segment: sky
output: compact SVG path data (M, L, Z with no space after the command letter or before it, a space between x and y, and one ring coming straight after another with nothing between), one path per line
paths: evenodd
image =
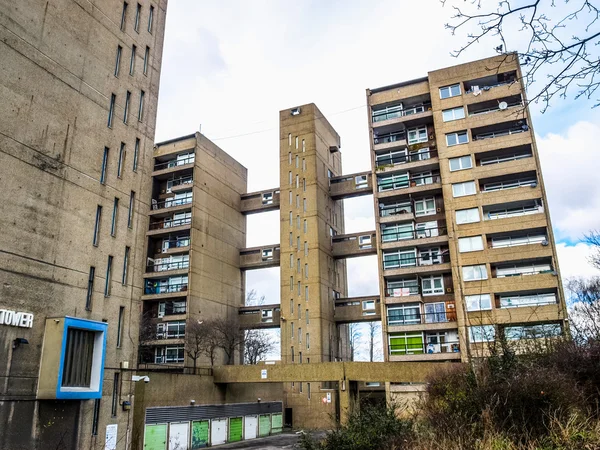
M247 168L249 192L277 187L279 179L278 119L280 110L314 102L341 136L344 174L370 170L366 100L365 90L425 76L429 71L494 55L495 39L482 41L456 59L449 54L464 42L464 34L451 35L444 26L453 14L449 4L443 7L437 0L402 1L326 0L301 0L294 2L259 0L254 1L170 0L168 8L159 97L156 142L192 133L199 130ZM600 193L598 153L600 138L600 109L592 109L593 101L570 99L556 99L550 109L542 115L535 104L531 108L553 227L556 235L562 277L600 275L586 261L591 249L580 240L590 229L600 229ZM349 296L378 294L376 256L348 260ZM279 232L278 212L248 216L247 247L277 243ZM347 233L375 229L371 196L344 201ZM255 289L269 303L279 303L279 281L278 268L247 272L247 289ZM513 29L509 51L523 44L521 35L513 23Z

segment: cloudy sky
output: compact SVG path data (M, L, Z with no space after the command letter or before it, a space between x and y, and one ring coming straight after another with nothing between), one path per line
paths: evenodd
M276 187L278 183L278 111L314 101L342 137L343 168L346 174L370 169L365 90L423 76L429 71L494 55L495 40L481 42L456 59L449 54L463 43L464 36L453 36L443 27L453 13L436 0L393 1L335 0L302 0L295 2L259 0L252 1L170 0L168 8L156 137L157 142L199 130L248 168L248 189L252 191ZM599 175L600 109L591 110L592 102L586 100L557 100L543 116L534 106L532 111L552 219L558 242L559 262L563 277L595 274L585 260L590 248L579 242L584 233L593 228L600 229L600 190ZM349 295L377 294L378 290L376 257L349 260ZM273 243L279 235L278 212L248 217L248 247ZM345 200L346 232L374 230L372 198ZM277 269L248 272L248 289L256 289L270 304L279 302L279 278ZM509 46L520 45L520 34L514 31Z

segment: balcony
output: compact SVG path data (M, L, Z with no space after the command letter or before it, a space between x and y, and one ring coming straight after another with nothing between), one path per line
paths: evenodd
M419 245L440 244L448 242L447 229L445 226L440 227L422 228L413 229L415 224L406 224L401 226L386 225L382 225L382 249L387 249L405 247L414 247ZM415 225L419 227L420 223Z
M474 102L480 102L484 99L492 99L501 98L520 93L520 84L517 80L516 70L503 73L495 74L480 78L464 82L465 97Z
M165 200L159 201L152 199L152 208L148 215L152 216L160 216L167 215L172 212L189 209L191 204L193 200L193 194L191 191L184 193L178 194L174 197Z
M244 214L251 214L278 210L280 207L280 189L269 189L267 190L254 192L241 195L241 212Z
M278 244L273 245L242 249L240 252L240 269L244 270L259 269L273 267L279 267L280 263L280 248Z
M529 127L526 120L514 120L510 121L470 129L471 131L473 141L478 141L490 139L496 139L505 136L509 136L524 133L529 131Z
M541 199L534 199L530 200L526 200L492 205L483 205L483 220L495 220L514 217L518 217L528 215L539 214L544 212Z
M383 252L383 268L385 276L404 275L426 273L440 273L450 271L450 255L447 253L435 253L425 256L422 255L417 257L414 253L406 252Z
M155 164L153 169L152 176L155 177L161 178L165 175L170 174L183 170L188 170L193 169L195 161L195 153L187 153L176 156L178 157L167 160L160 161L155 159Z
M378 253L377 252L375 244L376 238L376 234L374 230L369 232L365 232L341 235L332 236L332 256L337 259L356 257L374 254Z
M481 153L475 154L476 164L478 166L492 166L488 169L492 169L495 167L504 168L504 163L522 160L532 158L532 150L530 144L502 149Z
M413 98L413 102L405 107L401 104L393 106L379 107L374 107L372 114L372 124L374 128L376 127L401 123L420 123L432 117L431 102L429 100L428 94L426 101L415 101Z
M193 182L193 175L188 175L179 177L166 180L165 189L165 193L176 193L190 189Z
M375 157L375 169L377 173L385 173L401 169L408 170L418 168L422 170L433 169L439 167L438 151L425 147L417 150L399 149L392 149L377 153Z
M407 201L398 201L394 203L383 203L383 201L379 201L379 211L380 223L399 222L414 221L415 217L412 206L412 202L409 200ZM391 198L389 202L393 201Z
M167 274L172 275L178 274L176 275L187 274L189 267L189 255L188 257L179 261L165 261L162 258L155 261L151 258L148 258L149 262L146 267L146 272L144 276L145 278L162 277ZM168 260L170 258L164 258Z
M394 343L389 345L389 361L422 361L445 360L460 360L460 344L458 340L454 340L441 343L408 343L402 344ZM392 334L389 338L392 339Z
M429 313L414 313L390 315L394 310L392 307L388 307L388 314L387 318L388 332L401 331L443 330L448 328L448 323L455 327L456 317L456 311L452 309L441 312Z
M365 195L369 195L373 193L371 172L363 172L354 174L330 178L330 195L332 199L337 200L356 197Z
M397 128L394 130L387 131L383 130L375 131L374 130L373 135L374 150L382 150L395 147L406 147L407 143L406 132L404 128Z
M151 240L149 246L149 254L174 255L188 253L190 249L190 234L183 234L179 236L174 235L174 233L170 233L168 239Z
M348 323L374 321L381 321L380 300L379 296L370 296L368 297L342 298L335 299L335 303L334 316L336 323Z
M149 226L149 230L147 233L148 236L160 235L168 233L173 233L179 231L183 231L191 229L191 213L187 213L185 217L178 217L176 215L159 220L150 222Z
M377 177L379 197L388 197L402 194L402 195L419 193L423 192L439 190L441 193L441 178L439 174L429 174L410 177L408 173L402 174L394 174Z
M187 294L188 288L188 279L180 281L172 281L168 280L146 280L144 292L143 300L147 300L160 299L170 297L180 297ZM188 278L186 277L177 277L180 278Z
M240 326L244 329L256 329L279 328L281 319L280 304L273 304L271 305L247 306L239 307L239 316Z

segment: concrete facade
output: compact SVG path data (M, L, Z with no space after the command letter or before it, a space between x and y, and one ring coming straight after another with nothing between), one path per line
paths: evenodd
M0 326L0 386L0 447L9 449L56 448L82 449L104 447L106 425L117 425L117 448L124 449L130 438L130 414L122 408L123 401L133 401L133 390L126 367L134 368L137 357L139 302L143 285L141 266L148 218L152 153L167 0L130 2L124 13L122 1L51 0L46 2L24 1L0 1L0 89L3 101L0 107L0 160L2 167L0 185L6 194L0 241L0 308L34 314L31 328ZM40 400L44 395L38 389L42 353L49 358L62 354L45 336L46 319L69 316L107 323L105 365L101 398L94 400ZM96 228L97 207L103 208ZM112 270L107 272L108 258L112 256ZM26 339L29 343L15 343L15 339Z

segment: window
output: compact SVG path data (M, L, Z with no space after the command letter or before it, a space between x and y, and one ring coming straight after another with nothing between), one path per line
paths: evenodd
M302 160L302 170L303 172L306 171L306 161L304 157Z
M431 198L427 198L416 200L414 202L415 216L419 217L424 216L436 214L435 200L432 196Z
M305 256L308 256L308 243L306 240L304 243L304 252Z
M504 327L504 337L509 340L530 339L553 337L561 336L562 332L560 324L556 323L550 323L546 324L540 324L517 326Z
M467 308L467 311L473 311L490 310L492 309L491 302L491 298L490 294L482 294L478 295L471 295L465 296L465 300Z
M150 49L147 45L146 47L144 56L143 67L143 74L147 76L149 57Z
M291 362L294 363L294 348L295 347L291 346ZM302 384L300 384L300 391L302 391Z
M108 161L109 153L109 149L108 147L104 147L101 171L100 180L101 185L106 183L106 177Z
M306 324L308 325L310 323L309 318L309 310L307 309L305 310L305 314ZM307 341L308 343L308 338Z
M534 214L542 212L543 208L541 204L541 200L527 200L529 201L518 202L502 205L491 205L484 207L484 216L486 220L494 220L503 218L520 216Z
M305 141L303 138L302 143L302 152L305 152L306 150Z
M446 309L445 302L439 302L435 303L428 303L424 304L424 308L425 312L424 316L425 320L425 323L441 323L448 322L448 319L446 315Z
M293 176L291 171L289 171L288 175L289 181L289 185L292 186L293 182Z
M115 66L114 75L116 77L118 77L120 68L120 64L122 52L122 46L118 45L117 50Z
M110 296L111 292L111 278L112 270L113 256L109 255L108 257L107 264L104 295L106 297Z
M113 383L112 402L111 409L111 413L112 417L116 417L118 408L119 400L120 377L120 373L118 372L114 372Z
M124 110L123 122L126 124L128 120L128 115L131 97L131 93L132 92L128 91L126 93L126 98Z
M465 112L463 107L462 106L460 107L443 110L442 113L443 121L446 122L452 121L465 118Z
M418 282L416 278L413 279L403 279L399 280L387 281L386 296L391 297L397 297L413 295L419 295L419 289Z
M153 29L153 24L154 10L154 6L151 5L150 7L148 21L148 32L151 33L152 33Z
M453 196L458 197L473 195L476 193L475 181L467 181L469 182L458 183L452 184Z
M288 135L288 145L291 146L292 144L292 136L290 132Z
M308 333L306 333L306 348L309 349L310 347L310 334Z
M472 160L470 155L466 155L468 156L464 156L456 158L450 158L449 161L450 171L456 171L461 170L468 169L472 168Z
M128 265L130 253L130 248L131 247L127 246L125 247L124 258L123 268L122 279L122 285L127 285L128 273Z
M555 293L534 293L532 294L508 294L500 295L500 307L503 308L522 307L546 305L551 304L557 304L557 298Z
M421 317L420 308L419 304L406 304L401 306L393 307L388 307L388 311L387 315L388 325L392 326L397 325L404 325L421 324Z
M130 198L128 216L128 228L132 228L133 224L133 220L135 201L135 192L131 190L130 194Z
M308 220L304 219L304 230L303 228L304 233L307 233L307 221Z
M93 244L94 246L98 246L99 236L100 224L101 222L102 206L98 205L97 208L95 222L93 238Z
M309 273L308 264L305 264L304 267L304 274L306 279L308 279L309 275Z
M440 99L444 99L461 95L461 91L460 84L455 84L450 86L442 87L439 89L440 95Z
M421 277L422 294L425 296L432 295L439 295L444 293L443 276L430 276L428 277Z
M409 173L402 173L400 174L391 174L382 176L377 178L378 190L380 192L409 187Z
M132 45L131 51L130 66L129 70L129 74L132 75L134 74L135 64L136 53L137 47L134 45Z
M299 139L297 135L295 138L295 148L298 149L299 147Z
M416 252L415 248L410 250L387 252L383 252L383 267L386 271L388 269L400 268L405 267L416 266Z
M88 279L87 293L86 300L85 308L87 311L91 311L92 307L93 289L94 285L95 271L95 267L91 266L90 269Z
M300 198L298 194L296 196L296 208L299 208L300 206Z
M116 101L116 96L115 94L111 94L111 98L109 107L108 118L107 127L112 128L113 119L115 103Z
M413 225L411 222L406 224L397 224L391 225L381 224L381 236L383 242L392 242L407 239L414 239Z
M125 143L121 142L118 161L117 174L118 178L121 178L124 164L125 152Z
M527 177L502 181L497 182L485 183L483 187L483 192L491 192L493 191L509 189L527 186L536 187L537 185L537 180L535 175Z
M293 254L290 254L290 268L293 268L294 266L294 258Z
M141 11L142 6L138 3L137 5L136 12L134 27L134 30L139 33L139 23L140 19Z
M484 264L480 265L466 266L462 267L463 281L470 281L483 280L487 279L487 271L486 266Z
M468 135L467 131L462 131L458 132L446 134L446 138L447 146L452 146L460 144L468 143Z
M293 291L294 285L294 280L293 276L290 276L290 291Z
M126 19L126 13L128 5L128 3L127 2L123 2L122 14L121 18L120 29L123 30L125 25Z
M293 214L291 210L289 213L289 224L291 228L293 225Z
M298 214L296 217L296 225L297 229L300 229L300 217Z
M534 233L530 234L510 236L504 236L496 237L492 238L492 248L500 248L516 246L532 244L539 244L547 241L547 236L542 233Z
M471 209L457 210L456 213L456 220L457 224L475 223L480 221L479 208L469 208Z
M303 211L306 212L307 212L307 200L305 197L303 200Z
M423 333L408 332L406 333L389 333L389 349L390 355L424 354L424 348Z
M119 200L116 196L114 199L113 206L113 211L111 225L111 236L115 237L116 233L116 228L118 209Z
M481 166L493 164L497 164L505 162L512 161L532 157L531 150L526 150L523 152L517 152L509 154L506 154L502 156L494 156L483 158L481 158L480 162Z
M138 114L138 120L141 121L142 121L143 116L144 102L145 93L142 89L140 92L140 98Z
M471 237L458 238L459 252L467 252L478 251L483 250L483 241L482 236L475 236Z
M298 168L299 168L299 157L300 156L296 155L295 160L295 167Z
M307 286L305 286L305 300L308 301L309 299L309 287Z
M427 127L423 126L424 127L417 127L408 129L408 143L409 145L426 142L428 141Z
M311 385L309 381L307 384L307 397L309 401L311 398Z
M494 340L496 332L494 325L484 325L480 326L470 326L469 331L471 342L475 343L484 342L489 342Z
M139 153L140 143L140 139L136 137L135 142L134 150L133 163L133 171L137 173L138 163Z
M121 306L119 309L118 323L117 330L117 342L116 347L119 348L121 347L123 330L125 307Z
M302 342L302 329L300 326L298 329L298 343L301 344Z
M505 264L496 266L496 277L499 278L514 276L533 275L543 273L551 272L552 270L550 263L541 263L536 263L514 264Z

